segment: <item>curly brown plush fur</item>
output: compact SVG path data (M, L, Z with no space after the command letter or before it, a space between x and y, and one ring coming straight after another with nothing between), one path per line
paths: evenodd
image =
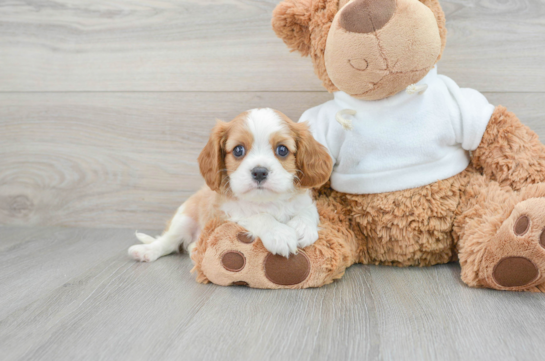
M490 179L498 182L503 186L507 186L519 190L528 185L545 181L545 150L536 133L521 123L513 113L508 111L505 107L498 106L492 117L479 147L473 154L473 163L476 168L481 171Z
M212 282L223 285L244 284L253 287L276 288L300 288L324 285L342 276L346 268L355 263L407 266L427 266L459 260L462 269L461 278L468 286L517 291L545 291L545 182L545 149L534 132L522 124L514 114L498 105L492 116L479 146L473 153L472 163L460 174L422 187L389 193L353 195L334 191L327 183L315 192L321 219L320 238L315 244L301 251L302 255L287 263L281 277L272 277L267 252L259 242L249 245L237 240L238 234L244 230L231 223L210 223L203 232L193 255L199 282ZM347 0L285 0L279 4L273 15L273 28L290 48L311 56L316 73L328 91L338 90L327 74L324 57L326 43L332 22L340 8L347 4ZM421 0L435 15L441 41L441 53L446 41L445 19L438 0ZM229 271L220 265L223 252L237 252L245 257L244 271ZM288 277L292 271L304 280L286 285L295 278Z

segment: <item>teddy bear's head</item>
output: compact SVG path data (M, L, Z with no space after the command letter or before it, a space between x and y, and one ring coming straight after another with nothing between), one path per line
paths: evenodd
M382 99L395 94L422 79L433 67L440 58L446 42L445 17L438 0L284 0L274 10L272 24L276 33L288 46L291 50L296 50L305 56L310 55L317 75L322 81L325 88L330 92L341 90L354 97L366 100Z

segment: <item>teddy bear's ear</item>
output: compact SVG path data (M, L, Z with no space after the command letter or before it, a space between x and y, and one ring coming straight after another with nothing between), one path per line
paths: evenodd
M311 0L284 0L278 4L273 12L272 25L275 32L285 43L292 51L298 51L304 56L308 56L310 49L310 33L309 26L311 18Z

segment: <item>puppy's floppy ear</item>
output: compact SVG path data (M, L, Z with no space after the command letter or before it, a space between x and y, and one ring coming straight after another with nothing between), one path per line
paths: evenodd
M212 131L208 141L206 145L199 155L198 160L201 174L209 188L214 191L220 191L222 187L225 177L227 177L224 160L225 155L224 148L224 144L227 131L227 123L226 123L218 119L216 124Z
M333 165L333 161L326 148L317 141L315 139L310 132L306 122L293 124L293 129L296 135L296 166L301 172L298 185L303 188L311 188L318 187L327 182L332 172Z
M273 12L272 23L272 27L279 38L281 38L291 51L298 51L304 56L308 56L310 49L310 33L309 26L311 18L311 0L284 0L277 5Z

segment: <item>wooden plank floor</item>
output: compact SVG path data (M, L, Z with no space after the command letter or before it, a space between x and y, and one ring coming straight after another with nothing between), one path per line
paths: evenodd
M354 265L341 280L319 289L295 290L261 290L198 284L190 274L191 262L186 255L172 255L150 264L133 262L126 254L126 248L134 242L133 230L113 229L19 228L3 226L0 230L0 356L1 360L259 360L500 360L504 359L541 360L544 353L545 297L541 294L503 292L468 288L459 281L459 266L455 264L426 268L398 268Z

